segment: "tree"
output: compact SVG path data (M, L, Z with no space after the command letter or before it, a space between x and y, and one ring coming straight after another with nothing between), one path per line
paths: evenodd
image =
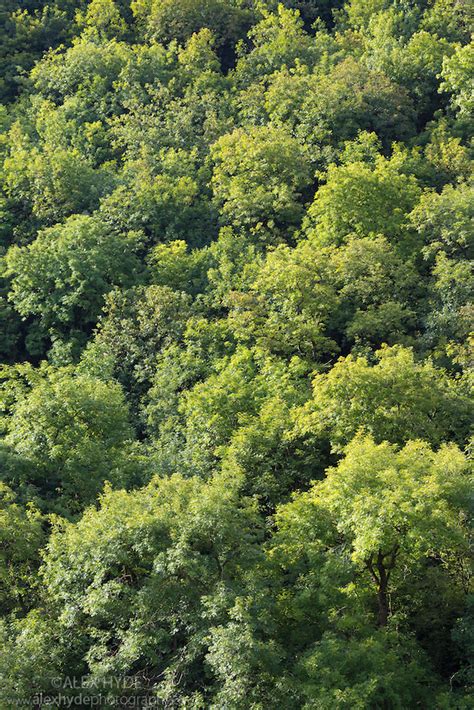
M451 440L457 440L460 444L464 443L468 434L471 406L468 395L460 389L460 383L449 378L444 371L433 366L430 361L417 362L411 349L398 346L389 347L385 346L375 353L375 362L363 356L359 357L351 355L340 359L328 373L317 375L313 381L313 398L298 414L299 424L303 431L326 431L335 450L339 450L345 445L360 431L370 433L377 442L388 441L401 444L413 438L425 439L435 446Z
M455 186L447 184L440 193L430 191L426 192L410 216L410 220L424 242L423 253L431 272L429 292L429 311L426 317L425 343L446 366L453 367L453 363L466 361L472 317L472 295L473 289L472 266L472 221L473 217L472 202L472 186L462 182Z
M458 3L454 0L436 0L426 8L421 23L423 28L441 37L445 37L451 41L467 43L470 37L470 8L463 4Z
M309 707L315 703L322 710L357 708L361 710L368 707L386 706L399 709L428 701L436 702L437 681L433 674L427 656L411 638L399 633L378 631L369 635L348 639L341 635L329 632L303 656L295 668L295 681L301 694L303 707Z
M242 709L264 697L267 707L303 707L340 708L376 706L401 707L429 700L435 703L441 685L430 663L434 655L432 643L424 651L421 639L431 629L431 618L422 616L427 603L421 580L430 588L430 595L447 595L450 621L442 641L445 647L455 618L465 599L468 570L468 509L470 484L467 460L456 446L448 445L435 452L424 442L409 442L402 450L386 443L377 446L372 439L359 437L346 448L344 459L307 492L294 494L293 501L278 507L275 517L276 528L267 544L265 564L261 564L249 584L248 596L238 599L230 613L230 619L212 630L209 660L218 678L216 702ZM406 590L407 573L411 582Z
M180 402L179 409L184 416L184 433L187 450L185 456L191 471L207 477L217 463L219 448L227 443L243 418L255 412L260 400L265 397L267 386L265 378L258 376L259 365L258 360L250 350L241 347L235 354L216 363L214 372L203 382L197 383L190 391L186 392Z
M121 231L136 230L143 230L149 243L153 244L179 240L184 241L193 247L202 247L211 239L216 230L217 218L209 197L203 191L203 171L195 167L198 159L197 151L175 150L161 150L159 155L127 163L122 176L122 183L101 201L100 212L102 217Z
M302 215L302 207L299 201L302 190L310 185L309 165L303 150L295 139L285 130L262 127L256 127L246 131L238 129L222 137L212 146L211 155L215 165L212 180L215 202L220 206L222 221L240 227L255 230L257 235L263 230L263 238L266 231L284 235L296 228Z
M191 300L188 294L181 291L174 291L168 286L152 286L145 287L141 286L127 291L113 291L109 295L94 338L89 344L83 355L81 366L87 372L107 380L111 378L119 382L130 396L130 400L136 415L139 399L150 386L160 352L175 343L181 342L187 319L191 316Z
M320 167L327 165L328 159L336 157L344 141L355 139L360 131L371 131L377 134L385 148L389 148L394 140L405 140L414 133L415 114L413 104L405 89L389 79L382 71L371 70L350 56L338 63L337 54L332 58L335 48L328 48L328 67L310 72L304 66L298 66L296 71L288 71L286 67L272 76L265 98L265 106L271 121L291 127L304 145L311 148L311 155Z
M73 20L76 3L69 2L69 0L54 0L48 3L38 2L38 0L29 0L20 3L16 0L4 0L0 12L0 25L2 33L2 48L0 56L0 98L3 103L13 102L22 89L24 76L48 49L71 39L75 29Z
M385 3L376 1L362 7L360 2L351 2L348 11L350 30L358 32L359 41L362 46L364 63L382 72L408 95L412 101L416 114L418 125L422 125L439 107L441 103L438 91L440 73L444 59L454 52L456 46L443 36L443 32L436 31L432 33L428 30L429 24L423 22L423 9L420 5L405 4L403 10L394 3Z
M314 250L307 240L302 240L294 250L284 244L267 253L265 260L252 279L249 286L241 291L231 292L227 299L230 306L229 322L237 339L247 344L254 344L280 356L290 357L295 353L310 360L314 360L337 352L337 344L328 336L327 325L337 308L338 299L329 271L329 256L327 250Z
M334 279L340 305L338 309L345 336L341 347L347 347L346 343L355 342L359 348L365 345L379 346L386 342L391 345L396 343L409 344L418 320L416 308L423 294L423 288L419 282L419 274L416 268L414 259L403 258L395 247L383 236L359 238L350 236L345 245L333 250L330 265L330 273L334 273Z
M244 46L240 47L242 54L238 59L236 66L236 76L237 84L244 89L244 93L242 97L243 109L245 109L245 88L249 88L255 81L261 89L266 78L284 67L290 69L302 63L311 67L321 58L321 50L311 36L304 31L303 22L296 12L286 8L279 2L273 13L263 8L264 17L250 29L248 36L251 41L250 47L244 53Z
M24 211L29 218L22 220L20 235L22 241L31 238L31 232L36 228L55 224L76 213L90 213L98 207L100 198L112 189L113 177L109 167L94 166L94 160L69 137L72 130L75 134L76 141L80 142L76 125L64 116L64 112L56 111L50 101L36 101L34 107L37 114L35 124L23 128L18 121L14 123L9 133L9 148L3 166L3 181L5 193L15 209ZM94 125L88 136L89 140L83 135L83 143L89 143L90 151L94 152ZM42 137L33 142L28 133L37 131Z
M472 329L472 295L474 291L474 281L472 271L472 263L468 260L448 258L445 253L441 252L437 256L432 272L432 282L430 292L430 311L427 318L426 339L427 345L432 348L435 355L443 363L451 368L465 367L467 372L468 368L470 344Z
M322 544L326 544L322 526L332 521L332 546L344 545L357 573L359 569L373 586L377 603L377 626L386 627L390 614L390 597L403 577L403 567L414 568L432 558L454 570L467 559L467 510L469 485L468 466L462 452L453 445L444 445L436 453L423 441L410 441L401 449L387 443L377 444L369 437L358 437L345 448L344 457L336 467L328 470L325 480L314 485L311 491L296 497L294 502L280 509L276 519L279 529L277 540L287 532L295 535L295 542L303 540L294 525L300 525L302 530L313 524L322 532Z
M440 86L440 90L448 92L453 95L451 100L453 108L459 112L459 116L468 120L474 109L472 99L472 92L470 89L470 77L472 77L472 73L474 58L474 43L472 42L463 46L458 46L453 56L444 60L441 75L444 80Z
M204 381L196 383L179 397L176 410L182 417L176 421L174 431L181 429L181 468L207 478L214 469L222 469L230 473L240 472L243 477L242 485L245 493L257 496L261 505L269 509L282 499L287 497L297 484L304 485L314 473L315 467L322 468L326 453L324 447L314 447L314 442L292 435L290 414L292 407L304 402L309 394L306 380L307 366L298 358L294 357L289 364L256 348L251 350L240 345L233 354L216 362L213 369Z
M17 490L23 500L32 500L42 509L72 516L79 514L85 507L95 501L106 480L120 486L140 483L141 470L138 455L133 446L133 433L129 420L129 411L121 389L117 384L104 382L67 370L46 370L28 375L33 378L31 387L17 390L15 398L9 406L9 415L3 420L6 431L5 442L15 456L20 458L21 465L13 465L3 472L4 481Z
M176 291L184 290L194 296L204 291L207 285L207 271L211 263L212 256L206 249L189 251L186 242L182 240L175 240L168 244L158 245L150 252L150 277L156 285L169 287Z
M78 215L70 218L63 224L41 231L33 243L25 247L12 246L6 257L7 276L11 278L11 291L9 296L18 312L23 316L36 318L45 334L66 339L76 338L80 345L84 340L84 335L96 322L104 303L104 296L115 286L130 286L138 280L141 269L137 254L142 240L138 233L116 233L93 217Z
M114 39L98 43L90 40L86 37L76 42L65 50L63 48L45 53L41 61L36 64L31 75L37 93L47 99L51 100L57 105L74 106L79 118L91 121L108 117L118 111L123 97L121 80L117 87L119 89L116 95L111 95L114 83L121 79L127 88L131 70L135 69L142 54L139 49L134 52L125 42L118 42ZM159 68L163 71L163 52L159 49L144 51L150 63L150 70ZM139 83L143 75L149 76L146 70L135 72L134 80Z
M207 631L238 592L250 566L259 555L256 545L260 538L260 524L252 501L239 497L238 482L227 479L206 484L196 478L188 479L175 475L165 479L155 478L151 484L137 492L107 491L102 498L100 509L89 508L77 524L60 524L51 537L42 573L44 582L44 602L52 611L51 628L57 627L64 640L79 623L82 630L73 641L76 652L75 666L64 668L63 672L76 674L81 667L91 682L99 683L112 675L134 677L137 681L132 692L143 695L143 684L149 679L146 690L153 698L174 702L201 696L206 692L204 662ZM54 645L45 662L54 656Z
M443 118L438 122L432 124L430 132L430 141L424 151L431 168L429 184L439 190L448 183L456 183L464 180L468 181L472 170L472 164L468 148L462 141L459 135L452 135L447 119Z
M4 483L0 483L0 608L2 617L12 611L32 606L35 593L33 589L40 563L39 551L45 541L45 533L43 529L41 517L38 512L31 506L25 509L16 501L16 497L12 490Z
M468 259L472 257L472 222L474 215L474 209L472 208L474 188L465 182L458 185L446 185L441 193L430 191L425 192L411 214L410 219L425 244L424 251L426 257L432 257L442 252L448 256Z
M359 237L350 235L343 246L321 247L315 239L301 239L294 249L282 245L269 254L248 287L240 294L230 294L228 299L232 307L229 319L237 338L248 342L254 340L274 352L291 356L295 351L312 360L318 360L355 342L360 347L368 343L379 346L383 343L409 342L409 335L417 321L413 307L423 291L417 284L418 274L411 259L403 258L384 236Z
M134 0L131 6L137 21L145 26L147 36L167 43L174 40L182 43L194 34L204 28L208 28L215 32L219 44L234 42L243 34L246 23L251 16L240 7L238 2L231 0L185 0L177 6L170 0Z
M309 238L314 239L319 245L332 244L339 246L352 234L362 237L378 234L383 234L392 242L405 249L415 246L406 231L407 217L418 201L420 190L413 175L407 175L400 171L395 163L380 157L373 166L360 162L353 162L342 166L331 165L328 170L325 182L317 191L314 202L309 209L305 226Z
M92 39L96 38L105 39L120 38L126 33L127 27L114 0L93 0L88 5L85 13L78 12L76 15L76 22L84 27L84 35Z

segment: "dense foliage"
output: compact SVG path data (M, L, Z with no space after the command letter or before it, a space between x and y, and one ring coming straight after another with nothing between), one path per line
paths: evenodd
M472 3L462 0L49 0L1 2L0 101L0 638L0 710L55 705L90 707L104 687L118 706L241 710L471 708L469 659L474 649L469 545L472 504L470 466L473 215L472 150L474 52Z

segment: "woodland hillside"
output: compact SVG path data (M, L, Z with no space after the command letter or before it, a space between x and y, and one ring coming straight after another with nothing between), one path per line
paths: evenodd
M465 710L472 708L473 607L470 568L472 369L474 44L471 0L78 0L1 0L0 19L0 710L22 707L131 707L194 710Z

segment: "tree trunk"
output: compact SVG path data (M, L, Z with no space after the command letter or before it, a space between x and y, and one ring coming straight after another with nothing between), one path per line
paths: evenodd
M383 627L387 625L387 623L389 612L387 591L389 574L384 563L384 557L383 552L379 551L377 562L377 566L379 581L377 592L378 608L378 626Z
M378 610L377 625L381 628L386 626L387 624L389 612L388 601L388 597L386 589L380 587L377 591Z
M372 555L366 562L366 566L376 584L378 609L377 624L379 628L387 626L389 615L389 608L388 585L391 572L395 564L399 547L397 544L388 554L384 554L380 549L375 562Z

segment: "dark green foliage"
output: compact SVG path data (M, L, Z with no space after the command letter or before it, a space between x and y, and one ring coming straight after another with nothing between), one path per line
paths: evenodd
M4 441L8 448L2 478L10 485L16 488L25 500L33 500L41 506L64 513L75 514L94 501L106 480L126 486L139 480L139 459L133 450L133 433L129 421L129 411L121 389L117 384L103 382L67 369L50 370L46 367L34 373L22 365L17 373L14 367L4 369L4 386L5 414L2 423L6 433ZM19 381L25 383L20 388Z
M137 233L120 233L108 228L96 218L76 215L70 218L63 224L41 231L35 241L25 247L12 246L6 256L6 268L5 275L11 279L10 297L17 311L24 317L33 317L38 324L40 332L54 341L66 339L68 347L73 350L83 343L88 333L97 320L104 303L104 296L115 286L128 287L138 280L142 268L137 256L142 237ZM32 354L37 354L33 347L27 346Z
M471 510L473 259L472 118L473 4L462 0L33 0L5 0L0 6L0 494L0 708L103 705L203 710L349 710L468 709L473 644L469 547Z

